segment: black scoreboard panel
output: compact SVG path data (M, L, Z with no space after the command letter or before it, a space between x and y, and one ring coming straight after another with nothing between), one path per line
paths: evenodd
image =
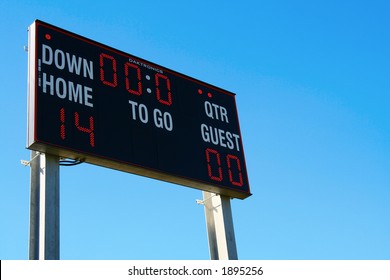
M36 21L29 27L29 107L28 148L61 156L80 160L99 165L242 199L251 195L250 191L234 94L145 60L40 21Z

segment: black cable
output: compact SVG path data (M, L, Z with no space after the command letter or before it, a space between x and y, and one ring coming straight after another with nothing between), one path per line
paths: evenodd
M80 164L84 162L83 160L75 159L77 160L67 159L65 160L60 160L59 163L60 166L74 166Z

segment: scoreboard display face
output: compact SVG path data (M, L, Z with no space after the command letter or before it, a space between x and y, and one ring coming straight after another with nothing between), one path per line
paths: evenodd
M234 93L227 91L94 41L37 20L29 28L29 77L28 148L34 150L83 161L102 166L242 199L251 196Z

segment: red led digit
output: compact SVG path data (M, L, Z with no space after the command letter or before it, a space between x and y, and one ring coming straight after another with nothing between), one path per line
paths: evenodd
M65 132L65 110L66 109L62 108L60 110L60 119L61 123L60 128L60 135L61 139L63 139L64 140L66 135Z
M100 79L103 83L104 84L112 87L116 87L117 85L117 64L115 59L113 56L103 53L101 53L100 56ZM112 77L111 81L107 80L106 81L105 69L104 71L105 60L109 60L111 63L112 67L111 72L112 70Z
M220 158L220 154L216 150L209 148L205 149L207 162L208 172L209 178L216 181L221 182L223 178L222 173L221 162ZM213 173L212 166L212 157L214 157L214 162L216 159L216 162L218 166L218 171L215 173L219 173L216 175Z
M228 168L229 179L232 184L239 187L243 186L243 180L241 166L240 161L238 157L230 154L228 154L226 158L227 162ZM236 162L235 163L238 174L236 180L233 179L232 165L232 161Z
M74 117L75 125L78 130L82 132L88 133L89 135L90 140L89 141L91 146L93 147L95 146L94 131L94 120L92 116L90 116L89 121L89 128L84 127L80 126L80 120L78 112L75 112Z
M162 74L158 73L155 75L156 93L157 99L160 103L168 106L172 105L172 98L170 82L169 78ZM167 95L166 99L163 99L161 96L161 90L163 86L162 83L165 84L165 90L167 91Z
M141 74L140 68L136 65L135 65L128 62L125 65L125 74L126 88L129 93L140 96L142 93ZM129 68L135 69L136 70L138 82L137 83L137 90L135 90L131 88L131 84L129 78Z

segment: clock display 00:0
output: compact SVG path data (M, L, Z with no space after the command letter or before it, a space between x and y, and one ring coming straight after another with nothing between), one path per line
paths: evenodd
M244 198L250 195L248 178L245 162L234 94L163 67L42 22L36 21L30 28L30 73L34 74L30 86L29 135L28 144L29 148L72 158L80 158L88 162L137 174L235 197Z

